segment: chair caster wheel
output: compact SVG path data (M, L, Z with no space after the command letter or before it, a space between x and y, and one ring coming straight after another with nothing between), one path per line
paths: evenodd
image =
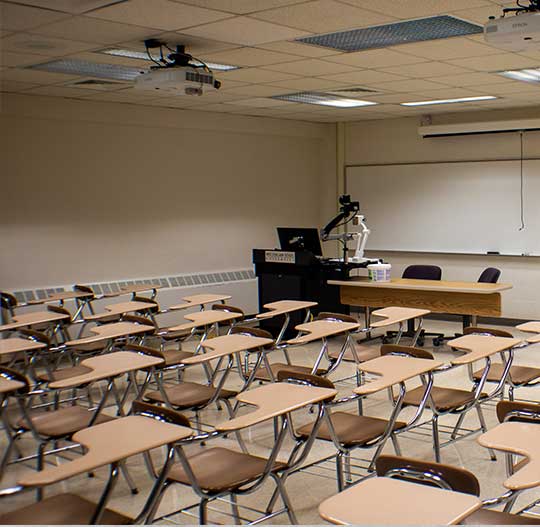
M434 338L433 341L433 345L436 347L438 347L442 345L442 339L436 338Z
M133 495L137 495L139 492L140 491L136 488L132 489L131 490L131 494Z
M424 340L420 340L420 338L417 342L417 346L422 347L423 347L425 343Z

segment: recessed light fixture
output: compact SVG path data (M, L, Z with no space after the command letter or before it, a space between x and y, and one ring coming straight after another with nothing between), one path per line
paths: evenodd
M374 26L319 35L297 38L298 42L349 52L368 49L383 48L395 45L482 33L483 27L449 15L441 15Z
M506 71L498 72L499 75L515 80L523 81L525 82L540 83L540 68L538 69L509 70Z
M270 98L281 100L300 103L311 104L343 108L350 108L376 105L376 102L368 101L357 99L343 97L332 93L316 92L299 92L295 93L273 96Z
M56 73L87 76L89 77L110 79L124 81L132 81L141 74L140 68L135 68L111 64L97 63L75 59L61 59L53 61L32 65L26 68Z
M414 102L400 103L400 105L413 107L418 106L438 105L443 104L463 103L484 101L498 99L494 96L476 96L474 97L469 97L449 99L431 100Z
M149 61L151 60L148 55L145 51L139 51L126 49L116 48L106 48L95 52L109 55L136 59ZM211 69L217 71L229 71L239 69L239 67L234 65L230 65L217 63L206 62L205 64ZM203 64L193 58L193 62L198 65L202 65Z

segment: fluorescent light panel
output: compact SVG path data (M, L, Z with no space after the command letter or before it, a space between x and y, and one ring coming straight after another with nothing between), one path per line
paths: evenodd
M433 100L413 102L401 103L402 106L408 106L412 107L433 105L448 104L460 103L477 102L498 99L494 96L476 96L474 97L469 97L450 99Z
M483 33L483 27L449 15L441 15L357 29L299 38L295 41L348 52L387 47L395 45Z
M515 80L523 81L525 82L540 83L540 68L538 69L510 70L498 72L499 75Z
M371 101L342 97L331 93L317 92L300 92L296 93L272 96L271 98L281 100L307 104L311 104L343 108L350 108L376 105L377 103Z
M146 52L126 49L114 48L107 48L100 50L96 51L96 53L100 53L115 56L131 58L136 59L149 61L151 60ZM207 62L206 64L210 69L218 71L229 71L239 69L239 66L223 64ZM202 66L202 63L194 59L195 64Z
M132 81L141 74L140 68L135 68L118 65L99 63L75 59L67 59L67 58L29 66L28 68L33 69L50 72L84 76L125 81Z

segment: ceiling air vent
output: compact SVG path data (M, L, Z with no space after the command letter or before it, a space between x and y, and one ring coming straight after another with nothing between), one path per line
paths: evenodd
M378 48L382 48L402 44L483 33L483 27L448 15L437 16L357 29L299 38L295 41L348 52Z

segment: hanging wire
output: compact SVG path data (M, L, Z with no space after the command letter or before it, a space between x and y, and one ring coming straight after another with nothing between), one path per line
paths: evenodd
M524 132L520 130L520 217L521 225L519 231L525 230L524 209Z

